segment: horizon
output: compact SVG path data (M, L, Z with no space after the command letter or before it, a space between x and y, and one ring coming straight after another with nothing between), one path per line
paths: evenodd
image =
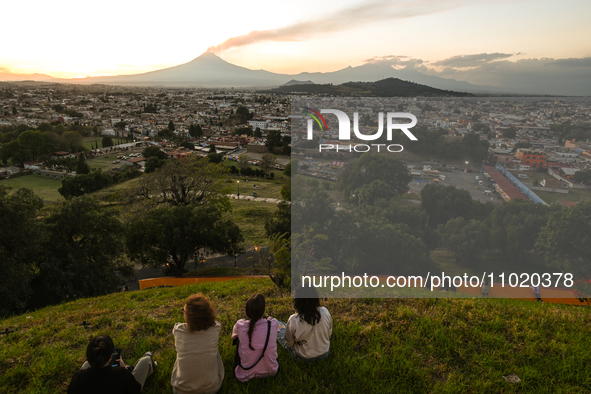
M267 0L258 1L254 6L231 1L220 4L198 5L178 0L163 10L146 9L132 3L107 3L96 8L80 7L71 0L60 0L50 5L37 1L27 30L22 28L16 18L6 21L0 29L10 38L0 57L0 74L28 75L39 74L62 79L135 75L185 64L208 52L214 53L226 62L252 70L263 70L296 77L300 73L324 73L375 63L387 65L394 70L403 70L481 85L512 86L517 78L527 78L530 86L543 79L563 78L573 85L591 83L591 53L589 40L580 37L591 37L591 28L585 19L591 12L591 3L583 0L572 0L568 7L546 0L501 1L423 0L408 3L380 0L369 3L332 1L276 4ZM8 14L17 15L28 12L31 6L14 3L8 6Z

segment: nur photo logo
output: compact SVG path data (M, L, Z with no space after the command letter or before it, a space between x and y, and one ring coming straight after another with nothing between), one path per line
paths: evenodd
M383 111L378 113L378 124L377 131L373 134L364 134L359 131L359 112L353 112L353 128L351 129L351 122L348 114L342 110L334 109L321 109L318 111L308 107L302 107L302 113L306 116L311 117L307 121L307 139L312 141L314 132L314 121L319 127L321 132L325 133L329 131L328 125L322 114L330 114L335 115L338 121L338 141L350 141L352 138L352 131L355 138L362 141L374 141L380 139L384 132L384 117L386 118L386 141L392 141L394 130L402 131L410 140L417 141L417 138L408 130L417 124L417 119L413 114L400 112L387 112L385 116ZM374 146L379 153L381 147L385 147L390 152L402 152L403 146L399 144L335 144L321 143L319 146L319 151L327 150L365 152L369 152ZM410 123L397 123L402 119L409 119Z

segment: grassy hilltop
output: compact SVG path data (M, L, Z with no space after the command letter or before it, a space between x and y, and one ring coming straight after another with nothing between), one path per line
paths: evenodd
M127 364L133 364L145 351L152 350L160 367L147 381L144 393L170 393L170 376L176 356L171 331L174 323L182 320L180 309L189 294L204 292L216 308L222 327L220 350L226 371L221 393L256 393L277 390L298 393L501 393L588 393L591 386L591 309L513 300L470 299L466 300L436 299L331 299L324 302L333 316L334 327L329 360L302 366L292 361L282 349L278 349L280 370L276 377L265 379L256 379L245 384L237 382L231 369L234 351L230 339L233 323L244 316L244 302L255 291L264 294L267 300L267 314L286 321L292 312L292 302L288 293L279 291L267 278L120 293L62 304L1 321L0 329L16 329L13 333L0 336L0 393L64 393L72 376L84 361L85 348L90 337L103 333L112 336ZM523 382L509 386L501 377L510 373L516 373ZM84 320L93 326L87 329L80 325Z

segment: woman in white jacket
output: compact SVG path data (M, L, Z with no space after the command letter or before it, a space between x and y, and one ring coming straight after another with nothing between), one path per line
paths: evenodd
M327 308L320 306L318 294L314 288L306 287L301 287L296 290L296 296L294 300L294 307L297 313L290 316L287 324L281 322L279 326L281 330L278 334L277 340L295 360L305 362L324 359L328 357L330 352L330 339L332 332L332 318Z

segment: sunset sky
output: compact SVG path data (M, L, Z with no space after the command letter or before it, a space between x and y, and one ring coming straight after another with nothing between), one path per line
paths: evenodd
M436 72L444 73L446 69L460 70L498 62L511 66L517 61L541 64L549 59L568 59L570 65L579 58L578 67L588 72L591 68L591 0L556 1L552 0L506 1L470 0L376 1L372 2L350 1L180 1L172 0L156 4L143 1L106 1L90 3L70 0L42 1L25 1L3 3L0 30L4 38L0 53L0 72L23 73L42 73L57 77L70 77L131 74L159 69L188 62L210 48L225 60L244 67L284 73L298 73L304 71L333 71L349 66L358 66L371 59L396 59L400 62L413 62Z

